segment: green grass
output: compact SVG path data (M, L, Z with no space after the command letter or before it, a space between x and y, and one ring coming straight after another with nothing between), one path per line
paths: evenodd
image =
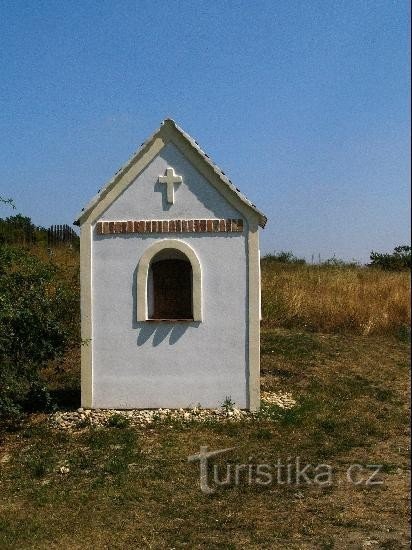
M4 433L0 461L5 454L10 457L0 464L0 547L5 548L182 548L222 549L267 548L361 548L367 539L378 540L381 548L406 548L408 527L405 515L405 500L407 492L408 446L407 431L408 345L394 337L330 335L273 329L265 332L262 339L262 389L290 391L297 400L297 406L287 411L268 404L254 420L235 423L208 422L204 424L167 422L140 429L134 428L113 416L108 427L97 429L86 425L77 432L69 433L49 429L45 417L33 415L23 427L12 433ZM284 462L298 455L304 463L331 463L337 479L345 480L345 471L351 463L382 464L383 486L369 487L335 483L330 487L273 485L264 487L244 482L237 486L220 487L215 494L208 496L200 493L198 465L187 462L187 456L198 452L201 444L213 449L236 447L230 452L213 460L222 476L227 465Z
M314 352L319 351L322 347L315 335L310 333L290 331L264 331L262 335L261 344L261 354L270 356L272 353L276 356L281 356L287 359L291 359L306 360L314 355Z
M120 414L119 414L114 413L108 420L108 426L111 427L119 428L120 429L128 427L130 424L130 420L126 417Z

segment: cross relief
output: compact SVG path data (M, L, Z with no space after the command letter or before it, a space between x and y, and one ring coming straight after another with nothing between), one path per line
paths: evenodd
M159 183L165 183L167 187L166 192L167 190L167 202L170 204L174 204L174 185L182 183L183 179L181 176L175 174L173 167L167 167L165 175L159 176Z

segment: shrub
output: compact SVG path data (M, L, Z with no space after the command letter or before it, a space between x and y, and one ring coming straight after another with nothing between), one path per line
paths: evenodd
M360 263L355 260L350 261L346 261L335 256L332 257L327 259L322 262L319 264L325 267L348 268L353 268L360 267Z
M57 267L46 260L42 260L20 247L0 243L0 420L10 418L25 410L43 410L51 408L51 400L46 389L40 380L40 370L50 360L62 353L78 336L78 329L74 312L78 309L78 293L75 285L71 284L62 277Z
M395 247L393 253L380 253L372 251L370 255L370 267L378 267L387 270L397 271L406 270L411 268L411 247L407 245L403 245Z
M284 264L288 264L303 265L306 263L305 259L296 257L291 251L281 251L279 252L275 252L272 254L268 254L264 256L262 260L265 262L275 262Z

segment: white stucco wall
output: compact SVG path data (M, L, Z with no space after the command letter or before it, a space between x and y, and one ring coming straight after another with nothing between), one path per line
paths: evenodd
M241 408L248 406L247 239L247 224L245 219L245 233L149 234L92 235L92 338L93 408L129 408L186 407L200 403L204 407L218 407L228 395ZM157 219L184 219L242 217L196 170L173 145L167 145L137 179L98 220ZM136 270L140 257L147 248L159 240L166 238L179 238L191 246L200 260L202 268L202 295L203 321L199 323L149 323L136 321ZM166 186L157 182L158 176L164 173L167 166L172 166L183 179L176 192L174 205L165 204Z

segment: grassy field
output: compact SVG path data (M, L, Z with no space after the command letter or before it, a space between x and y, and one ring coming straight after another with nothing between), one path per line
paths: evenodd
M405 327L407 320L408 275L361 271L263 265L263 273L262 390L290 392L298 404L287 411L266 405L264 413L251 420L238 422L176 423L161 422L146 428L119 427L95 429L88 427L69 432L51 429L46 415L31 415L18 430L1 433L0 468L0 548L44 548L253 549L408 548L408 500L409 442L408 433L409 345ZM52 365L44 374L61 406L78 406L79 371L78 350L71 350L59 364ZM209 461L209 482L216 491L208 496L199 489L199 464L187 459L205 445L212 449L235 448ZM314 483L313 470L308 470L311 483L296 483L296 457L302 465L329 465L330 483ZM285 483L286 468L267 485L257 484L257 464L275 465L279 461L290 466L291 483ZM232 474L238 464L248 465L225 487L213 483L213 466L222 480L229 464ZM375 464L381 467L374 484L366 484Z
M406 326L410 326L410 316L409 297L410 279L409 272L393 272L354 266L300 265L278 263L264 260L262 264L262 307L265 327L299 327L304 329L332 333L344 331L362 335L397 333L404 331Z
M367 548L407 548L408 438L408 344L391 337L313 334L282 329L264 330L262 341L262 387L266 390L280 389L291 392L298 402L298 406L273 420L261 418L249 422L169 425L161 424L146 429L108 428L97 430L86 428L72 433L50 430L43 415L35 415L17 432L3 434L1 457L0 539L2 548L225 548ZM328 463L334 470L331 486L273 483L268 486L251 485L241 476L239 484L218 488L213 495L204 495L199 488L199 465L187 462L188 456L198 452L201 444L216 449L235 447L233 451L215 459L223 475L226 464L275 464L279 458L284 464L299 456L302 464ZM346 478L348 468L354 463L383 465L378 477L384 484L371 486L349 483Z

